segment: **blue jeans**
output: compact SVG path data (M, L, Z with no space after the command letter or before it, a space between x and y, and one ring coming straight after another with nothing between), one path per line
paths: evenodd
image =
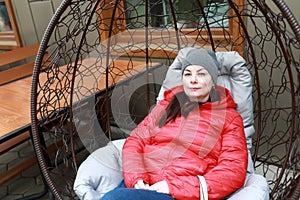
M101 199L102 200L157 200L175 200L170 195L161 193L154 191L141 189L127 188L126 187L124 181L122 181L116 188L110 191L104 195Z

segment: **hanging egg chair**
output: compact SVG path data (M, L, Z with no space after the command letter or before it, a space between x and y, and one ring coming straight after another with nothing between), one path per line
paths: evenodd
M192 47L210 49L216 52L236 51L246 60L248 69L252 76L254 120L255 133L252 138L252 157L255 169L267 179L270 189L270 199L299 199L300 194L299 109L299 94L300 28L292 13L283 0L196 0L192 1L172 0L84 0L80 1L64 0L57 9L44 34L36 60L33 76L31 98L32 138L39 165L46 184L56 199L78 199L72 188L78 167L91 152L106 145L108 141L127 137L132 129L145 117L154 104L168 68L180 50L185 47Z

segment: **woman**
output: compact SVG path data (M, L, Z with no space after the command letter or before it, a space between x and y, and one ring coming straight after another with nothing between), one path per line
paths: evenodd
M247 150L242 118L235 110L236 105L227 89L216 85L219 65L214 52L202 49L190 49L182 63L182 86L178 86L165 92L165 97L138 126L127 139L123 148L123 169L124 181L115 189L107 193L102 199L180 199L220 199L227 196L242 187L246 176L247 164Z

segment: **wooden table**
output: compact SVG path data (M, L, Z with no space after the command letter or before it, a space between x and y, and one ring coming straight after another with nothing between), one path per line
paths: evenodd
M2 143L8 142L16 137L21 137L28 138L29 134L28 132L31 128L30 103L31 86L32 78L28 77L20 80L15 81L0 87L0 148L0 154L3 148ZM128 60L114 60L114 66L117 66L116 70L120 71L125 75L116 77L113 81L110 79L109 85L118 83L128 78L128 73L130 76L134 76L141 72L145 70L145 61L131 61L133 68L128 68ZM99 80L99 90L105 89L105 75ZM84 63L92 63L93 59L87 59ZM151 63L150 67L152 66L156 66L160 63ZM27 131L27 134L21 135L23 133ZM119 73L116 71L115 74Z
M30 99L31 81L31 77L30 77L15 81L0 87L0 123L1 121L0 128L0 154L7 149L3 143L6 142L11 143L15 143L11 140L20 140L20 138L28 139L29 135L30 125Z
M29 77L0 86L0 154L4 153L10 149L30 138L31 122L30 106L32 77ZM116 60L113 64L117 68L113 68L115 74L118 74L118 71L122 71L122 76L110 77L108 85L112 86L114 84L120 83L131 77L141 74L146 68L145 62L141 61L131 61L131 67L128 67L129 60ZM32 166L36 163L36 159L33 154L31 157L2 174L0 174L0 185L4 183ZM105 76L102 76L98 83L98 90L105 90ZM88 66L89 63L93 63L94 59L85 59L84 64ZM160 66L160 63L152 63L148 66ZM47 77L42 75L40 78L42 81ZM88 82L87 81L86 85L93 84ZM62 66L63 69L66 66Z

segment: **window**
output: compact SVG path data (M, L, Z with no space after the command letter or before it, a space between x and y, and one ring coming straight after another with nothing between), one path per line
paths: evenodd
M233 9L229 9L227 0L192 0L188 1L184 0L124 0L118 2L117 9L114 11L115 2L106 7L105 11L101 10L101 15L102 19L106 20L105 25L100 25L102 30L109 32L109 28L112 28L111 36L122 32L122 36L117 39L118 45L132 41L145 41L145 30L151 31L151 42L155 37L156 44L160 44L160 41L167 39L173 40L173 44L176 45L176 31L185 38L180 38L180 40L192 39L200 44L204 47L211 48L212 41L217 49L222 50L226 49L238 51L243 56L243 44L241 35L242 31L237 18L232 17L234 12ZM233 0L240 7L242 4L243 0ZM108 38L110 33L107 33L103 39ZM175 35L170 35L172 31ZM113 27L109 26L111 23Z
M7 9L5 3L6 2L0 2L0 32L12 31L12 28L10 20Z
M13 11L12 5L10 0L0 0L0 50L8 50L21 46L21 41L20 39L18 30Z
M228 7L227 1L221 0L214 0L209 2L209 4L207 0L188 0L190 1L182 0L173 0L172 2L174 9L172 12L169 0L149 0L148 11L150 14L149 22L149 26L154 27L170 27L174 26L173 21L173 14L174 12L177 23L177 28L192 28L204 22L203 16L199 2L200 2L203 10L208 19L211 20L211 26L218 27L223 26L221 27L227 26L228 28L228 23L224 24L218 24L218 19L224 16L222 15L227 15ZM144 27L145 15L146 11L145 2L138 0L124 0L124 6L126 14L126 18L127 28L140 28Z

